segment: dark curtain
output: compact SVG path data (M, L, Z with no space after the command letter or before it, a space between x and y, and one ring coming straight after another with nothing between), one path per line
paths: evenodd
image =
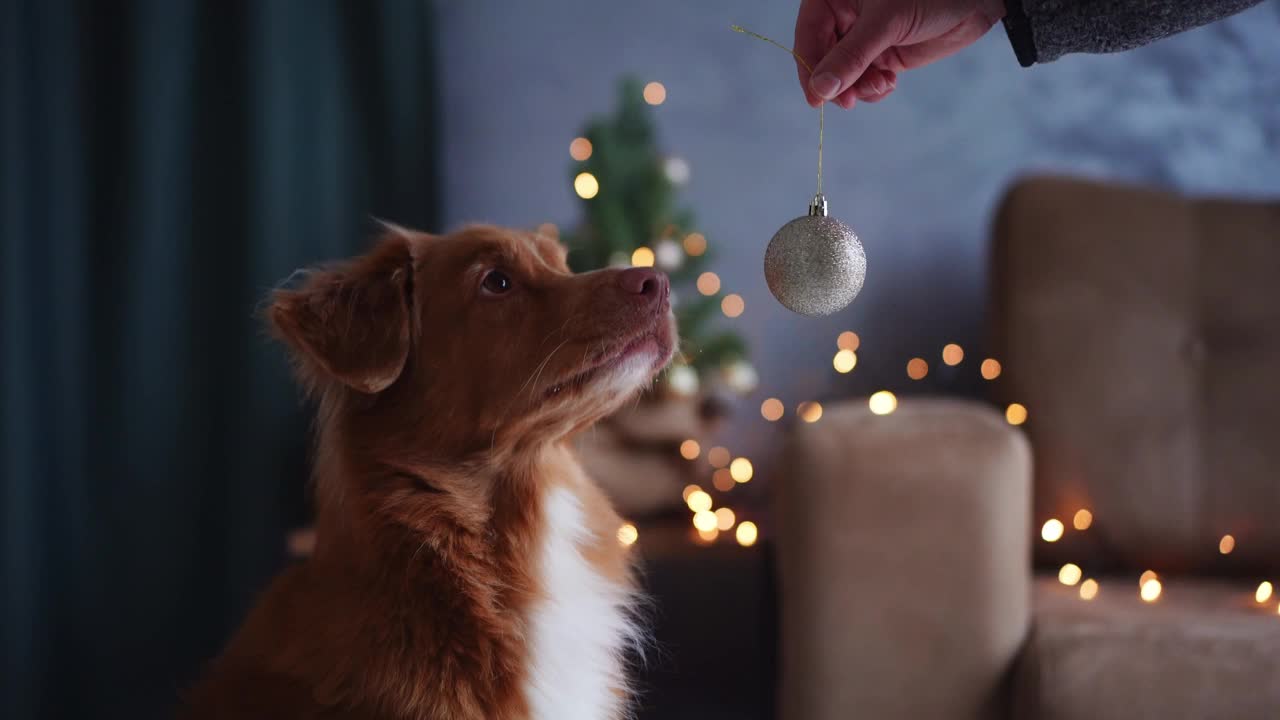
M169 718L182 689L224 642L269 577L283 565L285 531L305 521L309 414L292 384L282 352L267 341L254 314L264 295L297 267L358 252L372 235L371 216L432 230L436 217L433 37L428 0L374 2L321 0L94 2L0 0L0 471L3 475L3 718Z

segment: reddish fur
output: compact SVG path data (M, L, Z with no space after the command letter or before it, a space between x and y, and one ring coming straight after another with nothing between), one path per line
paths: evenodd
M647 304L619 290L617 269L571 276L560 244L540 236L482 226L439 238L392 229L372 252L345 265L313 273L301 289L277 291L269 315L270 327L294 351L300 381L318 401L316 478L317 538L313 556L276 578L230 643L187 698L189 718L416 718L512 720L528 716L522 691L528 660L525 643L529 607L538 596L539 500L552 483L568 486L582 499L595 538L583 555L606 577L629 583L629 560L614 536L619 520L598 488L581 474L566 439L625 402L627 396L588 384L550 395L552 386L578 376L601 352L651 334L660 351L654 371L672 354L673 325L663 290L661 302ZM508 297L484 297L479 285L484 268L503 267L518 285Z

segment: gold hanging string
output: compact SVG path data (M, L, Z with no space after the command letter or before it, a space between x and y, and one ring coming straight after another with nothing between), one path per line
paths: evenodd
M813 69L799 54L774 40L744 28L735 24L730 27L735 32L745 34L771 44L789 53L812 75ZM817 170L817 194L822 195L822 156L824 125L824 114L825 102L819 106L819 128Z

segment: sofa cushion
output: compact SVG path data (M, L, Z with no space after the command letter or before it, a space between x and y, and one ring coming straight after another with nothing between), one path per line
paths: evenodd
M1101 718L1193 718L1197 720L1273 720L1280 717L1280 622L1275 599L1262 606L1254 601L1254 586L1224 584L1201 580L1167 580L1158 601L1149 605L1139 598L1137 576L1101 580L1098 596L1090 602L1081 599L1076 588L1060 585L1054 577L1036 580L1032 631L1014 674L1015 720L1097 720Z
M1003 202L995 231L994 349L1005 370L996 387L1003 401L1024 403L1036 462L1035 510L1037 525L1054 516L1067 523L1069 535L1056 545L1037 544L1041 561L1088 560L1129 569L1220 571L1275 570L1280 562L1280 524L1273 520L1280 503L1280 285L1280 203L1188 199L1164 192L1058 179L1040 179L1019 183ZM1071 517L1080 507L1091 510L1095 522L1086 534L1071 533ZM1227 559L1218 556L1219 539L1232 533L1236 549Z

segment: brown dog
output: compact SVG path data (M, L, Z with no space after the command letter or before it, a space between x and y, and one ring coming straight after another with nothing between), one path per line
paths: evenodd
M625 403L669 361L675 347L666 276L645 267L571 275L562 246L547 237L479 225L439 238L392 227L372 252L341 267L314 272L300 289L276 292L269 324L295 355L300 379L319 404L316 471L317 543L311 559L280 574L187 700L190 718L354 718L600 720L622 717L627 707L624 651L639 638L631 616L632 588L627 554L616 536L620 520L571 454L565 440Z

